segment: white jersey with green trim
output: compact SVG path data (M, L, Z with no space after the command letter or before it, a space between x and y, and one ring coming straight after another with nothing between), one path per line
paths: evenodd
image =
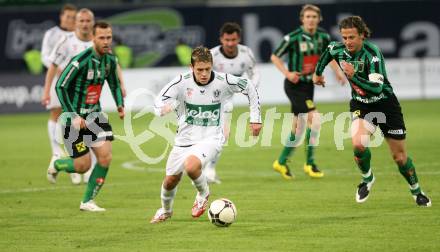
M222 145L224 141L224 138L222 126L224 103L230 99L234 93L243 93L248 97L250 106L250 123L261 123L261 115L259 99L257 91L254 85L247 79L228 74L212 71L211 78L207 85L203 85L196 82L192 71L191 71L178 76L166 85L160 92L155 100L154 111L156 115L161 116L172 110L176 111L178 123L178 130L175 139L175 146L187 146L196 144L202 142L213 142Z
M236 47L238 51L236 56L231 58L224 54L223 50L221 45L215 47L210 50L213 56L213 69L216 71L230 74L241 77L246 77L250 79L254 85L258 88L260 80L260 75L256 68L256 61L251 49L248 47L240 44Z
M74 56L78 55L79 53L94 45L92 40L88 41L83 41L78 38L74 33L72 33L65 36L60 39L49 57L49 61L54 64L58 66L59 69L63 70Z
M59 26L54 26L45 32L42 43L41 54L41 60L45 67L49 68L52 62L49 59L50 56L52 52L57 44L61 39L69 34L73 34L73 32L61 29Z

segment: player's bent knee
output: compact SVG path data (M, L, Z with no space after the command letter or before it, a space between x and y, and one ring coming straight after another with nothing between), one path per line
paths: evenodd
M357 143L353 143L353 149L359 152L364 152L366 150L366 146L365 146L361 143L359 142L355 142Z
M171 190L175 188L179 182L181 177L179 176L166 176L164 180L163 185L166 190Z
M102 155L98 157L97 158L97 162L102 166L106 167L110 166L112 159L112 155L111 153L107 153L109 154Z
M406 161L407 161L407 157L405 153L401 152L399 153L393 154L393 159L395 162L396 163L401 166L405 165Z
M61 108L53 108L55 109L51 109L50 112L50 118L51 120L56 122L61 114L62 112Z
M195 156L191 155L186 159L184 163L184 167L187 172L191 172L197 170L197 169L201 169L201 161Z
M78 162L75 166L75 171L78 173L82 174L88 171L90 167L91 163L89 160L89 162L85 161L81 162Z

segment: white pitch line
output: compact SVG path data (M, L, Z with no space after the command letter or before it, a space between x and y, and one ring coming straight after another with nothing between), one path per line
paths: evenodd
M0 194L4 194L23 193L41 192L45 191L62 190L70 189L68 190L70 190L74 188L81 188L81 185L76 185L64 186L52 185L54 186L46 187L37 187L18 189L14 189L0 190ZM125 185L144 184L142 183L113 183L111 184L105 184L105 187L109 187Z

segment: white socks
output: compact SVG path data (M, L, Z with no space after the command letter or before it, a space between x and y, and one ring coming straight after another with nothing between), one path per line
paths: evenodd
M197 179L193 180L194 184L194 185L199 193L199 196L205 198L209 195L209 187L207 181L207 180L204 174L202 173Z
M172 190L166 190L162 184L161 191L161 197L162 207L165 211L166 212L171 212L175 195L176 195L177 190L177 186Z
M61 146L57 141L56 132L56 122L51 120L48 120L48 133L51 147L52 151L52 155L55 155L62 156L64 152Z

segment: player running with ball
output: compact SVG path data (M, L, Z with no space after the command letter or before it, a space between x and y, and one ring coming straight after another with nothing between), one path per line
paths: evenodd
M191 71L178 76L163 88L156 99L154 110L156 115L162 116L172 111L176 111L178 122L178 129L173 148L169 155L166 167L166 175L162 183L161 194L162 207L158 209L150 222L155 223L163 222L172 216L172 207L178 184L184 171L188 174L197 190L197 194L192 209L192 217L197 218L203 214L207 206L209 194L209 188L206 177L202 172L202 167L214 157L221 148L224 141L224 136L222 126L222 112L225 101L229 100L234 93L242 93L247 95L250 103L250 127L252 135L258 136L262 126L261 121L261 114L258 95L255 87L248 79L236 77L229 74L219 73L212 70L213 62L211 53L208 48L199 46L193 50L191 58Z

